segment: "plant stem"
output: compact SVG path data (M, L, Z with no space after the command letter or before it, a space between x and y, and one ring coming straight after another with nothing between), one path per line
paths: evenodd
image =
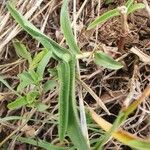
M127 20L127 7L125 6L120 6L122 7L118 7L118 10L121 16L121 23L122 33L118 43L118 48L120 51L124 51L124 47L126 38L128 36L129 32L129 28Z

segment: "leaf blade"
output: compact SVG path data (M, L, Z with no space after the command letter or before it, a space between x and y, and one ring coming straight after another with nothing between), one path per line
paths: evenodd
M32 139L32 138L18 137L17 136L17 141L21 141L19 142L30 144L44 149L49 150L65 150L66 148L59 147L51 144L45 141L39 139L37 140Z
M15 52L16 50L17 55L27 60L28 60L29 64L31 64L32 60L31 55L27 50L27 49L24 44L23 44L17 40L15 40L14 39L13 44L15 48Z
M128 0L125 5L127 8L128 9L131 7L134 2L134 0Z
M100 65L106 68L111 69L115 69L115 70L119 69L123 67L122 64L121 64L118 62L112 59L110 56L103 52L95 52L94 55L94 62L98 65Z
M108 11L103 14L102 15L97 17L92 23L90 23L87 29L88 30L90 30L94 28L98 25L103 23L112 18L116 16L120 16L119 15L118 9L115 9Z
M145 5L142 3L136 3L132 5L128 8L128 12L126 13L130 14L139 9L141 9L145 8Z
M22 15L17 11L15 7L13 7L13 5L9 2L8 4L7 2L7 7L12 16L20 26L34 38L40 42L45 48L53 52L54 56L58 56L54 58L64 59L63 58L63 56L66 52L69 56L70 54L70 52L66 49L62 47L57 43L50 38L48 37L44 34L32 24Z
M82 131L80 127L78 114L77 109L75 94L75 66L76 62L74 58L69 64L70 64L70 87L69 104L69 117L68 130L67 132L72 141L76 147L80 150L88 150L90 149L85 138L84 137Z
M80 50L76 43L75 39L74 38L73 31L72 33L70 18L69 19L68 5L69 1L67 0L63 0L63 4L61 10L60 18L61 28L67 42L69 46L70 50L73 54L77 54L80 53Z
M68 126L69 104L69 97L70 81L70 71L69 64L66 62L62 62L64 63L60 63L57 69L58 71L58 76L60 85L59 94L59 129L58 127L59 132L59 136L60 140L63 140L65 138L65 134L67 130Z
M44 74L44 69L45 71L46 65L47 65L49 61L52 56L52 52L50 51L48 51L42 59L37 66L36 74L37 73L39 77L39 79L42 79Z
M7 107L11 110L17 109L21 107L26 105L28 102L27 102L25 97L20 97L22 98L18 98L14 101L8 104Z

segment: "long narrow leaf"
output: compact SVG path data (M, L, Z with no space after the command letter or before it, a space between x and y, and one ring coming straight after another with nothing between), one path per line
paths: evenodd
M39 139L35 140L31 138L19 137L18 136L17 141L21 141L20 142L29 144L42 148L46 150L65 150L68 148L64 148L53 145L45 141Z
M79 150L89 150L89 146L88 146L87 142L82 133L82 131L80 127L78 115L77 110L75 95L75 63L76 65L75 60L72 60L70 63L70 74L71 72L70 79L70 88L69 105L69 117L68 121L69 119L68 126L68 134L72 141Z
M132 13L137 10L145 8L145 5L142 3L137 3L133 4L129 9L128 7L128 14Z
M130 115L141 103L142 101L143 103L144 99L150 95L150 86L148 86L144 91L142 95L135 101L130 105L129 106L129 107L122 110L123 113L124 111L125 115Z
M60 18L61 28L62 30L68 45L69 45L69 47L72 53L75 54L80 53L80 50L75 41L73 33L71 28L71 24L69 16L68 8L68 4L69 0L63 0L63 4L61 10L61 14Z
M45 48L53 52L59 59L63 59L63 54L68 53L66 54L70 54L69 51L62 47L54 41L45 35L38 29L32 24L22 15L18 12L17 11L11 4L12 3L8 3L7 6L8 9L11 14L19 25L34 38L40 42Z
M69 98L70 82L70 68L68 63L66 62L62 62L64 63L60 63L57 69L58 71L58 76L60 84L59 95L59 136L60 140L63 140L65 138L65 134L67 130L68 125L68 121L69 105Z
M120 15L117 8L106 12L100 16L99 16L88 26L87 30L93 29L94 28L98 25L103 23L116 16L119 16ZM133 0L128 0L126 4L125 5L128 9L128 14L129 14L139 9L141 9L145 7L146 6L142 3L137 3L133 4Z
M121 129L119 129L114 132L112 134L113 137L124 144L129 146L138 150L149 150L150 146L150 142L148 140L144 140L127 132ZM95 122L104 130L107 132L110 132L108 131L112 128L112 124L111 124L102 118L98 115L91 109L90 108L90 113Z
M130 115L138 106L145 98L146 96L147 98L150 94L150 86L148 87L147 87L144 91L142 95L139 99L135 101L127 108L125 108L119 112L119 116L118 114L117 118L113 124L110 130L105 134L101 140L97 145L95 150L101 150L103 146L109 139L118 128L119 130L119 128L123 122L127 119L128 115Z
M125 5L127 8L128 9L131 7L134 2L134 0L128 0Z
M87 30L93 29L94 28L98 25L103 23L112 18L116 16L120 16L119 15L118 9L115 9L108 11L103 14L102 15L97 17L88 27Z
M46 67L46 65L47 65L49 61L52 56L52 52L50 51L48 51L43 58L39 63L37 67L37 71L36 72L39 76L40 79L44 78L43 77L44 71Z
M7 116L3 118L0 118L0 123L8 121L17 120L27 119L25 117L19 116Z
M117 117L117 118L108 132L107 132L101 137L100 142L97 143L95 149L93 150L102 150L105 143L109 140L112 135L119 127L122 123L123 122L125 121L127 117L124 113L120 112L118 116Z

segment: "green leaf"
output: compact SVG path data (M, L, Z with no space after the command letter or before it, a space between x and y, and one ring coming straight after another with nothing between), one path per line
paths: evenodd
M24 44L23 44L17 40L15 40L14 39L13 44L15 48L15 52L16 50L17 55L27 60L28 60L29 64L31 64L32 60L31 55L27 50L27 49Z
M59 137L61 141L62 140L65 138L65 134L67 130L68 124L69 102L69 98L70 82L70 68L68 63L66 62L62 62L64 63L60 63L57 69L58 71L58 75L60 87L59 92L59 131L58 129L59 133Z
M46 105L42 103L38 103L34 106L36 107L38 111L42 112L46 110L46 108L47 110L49 106Z
M39 77L39 75L33 70L29 70L28 72L35 84L38 85L40 80Z
M122 64L121 64L110 57L110 56L103 52L95 52L94 55L94 62L98 65L102 66L109 69L116 69L114 70L119 69L123 67Z
M116 129L114 129L116 130L112 132L111 136L116 139L120 142L124 144L125 145L127 145L134 149L141 150L148 150L150 146L150 142L149 139L143 139L127 132L120 128ZM111 126L116 126L114 125L113 125L108 122L104 119L102 118L98 115L91 109L90 112L91 115L94 120L101 128L107 132L110 132L111 128L114 128ZM124 119L124 114L121 115L119 114L120 117L119 117L118 121L114 121L118 124L119 124L119 119L122 122L125 118ZM99 147L94 148L97 150ZM101 140L101 136L100 139L98 140ZM108 144L108 141L107 142Z
M90 149L85 138L84 137L82 131L80 127L78 114L77 109L75 94L75 66L76 62L74 58L69 64L70 66L70 84L69 101L69 115L68 130L67 132L73 143L77 149L82 150L90 150Z
M18 120L27 119L21 116L6 116L8 117L0 118L0 123L13 120Z
M29 138L22 137L18 137L17 136L17 141L21 141L19 142L30 144L41 148L47 150L65 150L68 148L59 147L51 144L43 140L38 139L34 140L34 139L27 137ZM16 140L16 137L14 137L15 138Z
M36 98L38 97L39 93L37 92L29 92L26 96L26 100L28 104L29 105L36 102Z
M30 63L29 70L32 70L36 68L38 64L42 59L47 52L47 50L45 49L43 50L36 55L34 57L31 64Z
M106 142L111 138L112 133L114 133L126 119L128 117L124 114L126 113L120 112L117 117L117 118L113 124L113 125L110 130L103 135L100 139L100 142L97 143L94 150L103 150L103 147Z
M52 56L52 52L50 51L48 51L42 59L37 66L37 68L36 72L38 75L40 80L42 80L43 79L44 71L49 61Z
M128 9L131 7L134 2L134 0L128 0L125 5L127 8Z
M149 150L150 148L150 142L147 141L147 142L143 140L143 141L136 139L138 140L132 140L128 142L128 144L129 146L138 150Z
M116 16L119 16L120 15L118 9L118 8L111 10L106 12L100 16L99 16L91 23L90 24L87 29L88 30L95 28L96 26L101 24ZM137 10L140 9L144 8L146 6L142 3L137 3L133 4L134 1L132 0L128 0L126 4L125 5L128 9L128 14L132 13Z
M96 26L103 23L116 16L119 16L120 15L117 8L106 12L100 16L99 16L91 23L90 24L87 29L88 30L95 28Z
M144 7L146 6L142 3L136 3L132 5L128 10L128 14L132 13L137 10L140 9L146 8Z
M10 90L19 97L21 97L21 95L12 88L7 82L8 81L5 81L4 77L0 76L0 82L1 82Z
M17 23L19 23L20 26L34 38L40 42L46 49L51 51L53 52L53 56L57 59L59 60L62 59L63 61L63 55L67 53L69 56L70 54L70 52L66 49L62 47L57 43L50 38L45 35L38 29L26 19L25 18L24 16L17 12L17 11L10 2L7 5L7 7L10 13L15 19Z
M25 97L20 97L22 98L18 98L14 101L8 104L7 107L11 110L17 109L21 107L26 105L27 103L27 101Z
M112 135L115 135L117 139L130 146L134 148L140 149L142 150L140 145L139 143L139 147L135 144L136 140L143 145L142 143L148 143L145 146L146 149L149 144L150 147L150 142L145 140L145 141L139 138L134 137L130 135L127 135L127 133L125 138L125 133L123 133L123 131L119 130L119 127L124 123L127 118L140 104L144 99L150 95L150 87L147 87L143 92L141 96L135 101L132 103L127 107L123 107L121 111L119 113L115 121L109 131L101 138L101 142L99 142L96 148L96 150L98 149L102 149L102 146L109 140ZM118 135L114 133L117 133L118 130ZM121 131L121 135L119 132ZM123 134L123 138L122 136Z
M71 24L69 16L68 5L69 1L67 0L63 0L63 4L61 8L60 20L61 28L67 42L67 45L68 43L70 49L73 54L77 54L80 53L80 50L76 43L74 36L72 31Z
M43 86L43 87L45 93L49 91L50 90L54 90L54 88L59 84L55 81L57 80L48 80Z
M25 71L24 72L18 75L19 79L20 79L20 83L17 88L17 91L21 91L27 86L33 84L35 84L35 82L30 73L29 73Z

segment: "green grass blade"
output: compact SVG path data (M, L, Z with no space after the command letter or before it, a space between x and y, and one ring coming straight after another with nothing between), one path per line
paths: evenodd
M110 57L110 56L103 52L95 52L94 55L94 62L98 65L102 66L109 69L115 69L115 70L119 69L123 67L122 64L116 61Z
M99 141L96 145L96 148L93 150L102 150L105 143L109 140L112 135L113 131L114 133L126 119L128 117L122 112L120 112L118 116L117 117L117 118L113 124L113 125L109 131L100 138L100 143Z
M60 140L64 140L66 131L67 131L68 123L69 104L69 97L70 81L70 71L69 64L66 62L62 62L64 63L60 63L57 69L58 71L58 76L60 84L59 95L59 136Z
M38 74L40 80L42 80L43 79L44 71L49 61L52 56L52 52L50 51L48 51L39 63L37 67L36 73Z
M132 140L128 142L128 144L129 146L138 150L149 150L150 148L150 142L143 141L136 139L138 140Z
M11 110L17 109L21 107L27 105L25 104L29 104L28 103L25 97L20 97L22 98L18 98L14 101L8 104L7 107Z
M25 117L17 116L6 116L8 117L0 118L0 123L8 121L17 120L27 119Z
M134 0L128 0L125 5L127 8L128 9L131 7L134 2Z
M77 110L75 95L75 63L76 65L75 60L72 60L70 63L70 74L71 72L70 77L71 75L70 80L70 88L69 105L69 117L68 121L69 119L68 126L68 134L72 141L75 146L76 147L80 150L89 150L89 148L87 142L84 137L82 133L82 131L80 127L78 115Z
M116 16L119 16L120 15L118 11L118 9L114 9L109 11L108 11L103 14L100 16L99 16L91 23L90 24L87 29L88 30L95 28L96 26L101 24Z
M98 144L95 150L101 150L103 146L109 139L112 135L112 134L118 130L122 123L124 123L124 122L127 118L140 104L145 98L146 96L147 98L150 94L150 86L148 86L144 91L141 97L137 100L132 103L129 107L125 108L122 109L119 113L114 123L113 124L113 125L110 130L106 133L102 139ZM135 143L137 142L135 141L132 143L132 141L130 142L133 144L132 147L134 147L137 145L135 144L135 146L133 143ZM150 143L147 144L150 145Z
M23 143L25 143L39 147L46 150L65 150L68 148L64 148L53 145L43 140L37 139L35 140L31 138L19 137L17 137L17 141L19 141Z
M1 75L0 77L0 82L1 82L10 90L19 97L21 97L21 95L12 88L5 80Z
M71 26L70 18L69 17L68 6L69 0L63 0L63 4L61 10L60 18L61 28L65 37L66 40L72 53L75 54L81 53L80 52L80 50L75 41Z
M8 9L11 14L18 24L27 32L34 38L40 42L45 48L53 52L58 58L63 59L63 54L68 53L66 54L70 54L68 50L60 46L54 41L45 35L38 29L33 25L26 19L25 19L23 15L22 15L18 12L17 11L11 4L12 3L8 3L7 6Z
M94 28L98 25L103 23L112 18L116 16L119 16L120 15L117 8L106 12L100 16L99 16L88 26L87 30L93 29ZM146 6L142 3L139 3L133 4L134 1L132 0L128 0L126 4L125 5L128 9L128 14L129 14L139 9L141 9L145 7Z
M127 145L134 149L134 148L138 150L148 150L150 146L150 141L145 139L140 138L130 133L125 131L120 128L119 129L113 132L112 135L114 138L121 142L125 145ZM107 132L109 132L113 125L108 122L95 113L92 109L89 109L91 115L94 120L101 128ZM101 141L101 138L100 139Z
M145 5L142 3L136 3L132 5L128 10L128 14L132 13L137 10L145 8Z
M32 60L31 55L27 50L27 49L24 44L23 44L17 40L15 40L14 39L13 44L15 48L15 52L16 50L17 55L27 60L28 60L29 64L31 64Z

